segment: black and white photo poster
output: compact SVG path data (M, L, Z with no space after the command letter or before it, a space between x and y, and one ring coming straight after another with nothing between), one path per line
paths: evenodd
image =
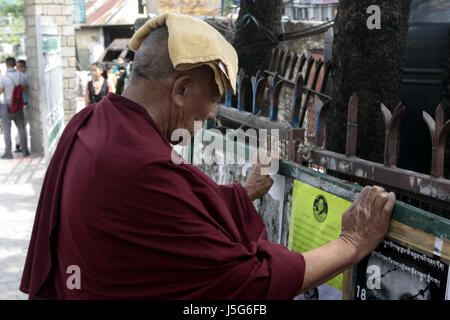
M448 286L449 266L438 255L421 253L404 246L393 240L388 239L384 239L375 250L358 264L357 269L356 282L354 290L354 300L448 300Z

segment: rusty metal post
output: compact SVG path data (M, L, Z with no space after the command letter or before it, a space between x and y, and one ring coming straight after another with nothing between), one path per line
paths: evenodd
M279 99L281 91L284 81L278 77L277 73L275 76L268 76L267 78L269 90L270 106L270 119L274 121L278 120L278 111Z
M282 49L279 56L279 60L278 62L275 70L274 71L280 74L281 74L283 66L283 63L287 54L287 51L283 50Z
M310 74L312 69L312 63L310 67L309 62L311 61L315 62L315 71L312 82L310 88L314 90L316 86L321 69L324 63L321 59L317 61L311 58L309 58L313 60L308 61L308 69ZM311 96L311 92L309 89L306 93L306 96L304 100L303 99L303 104L301 108L301 112L299 122L299 126L302 127L306 114L309 104ZM309 76L305 80L305 84L307 84Z
M294 57L290 71L288 77L289 80L292 80L294 76L295 67L300 58L300 55L299 54L295 54Z
M305 134L305 129L296 128L292 128L289 132L288 139L288 159L295 162L300 163L302 162L301 156L301 152L299 155L298 148L299 150L299 145L303 142Z
M319 121L319 128L317 133L316 134L316 140L315 142L316 146L321 148L325 147L326 127L327 116L327 112L331 104L331 101L326 101L321 107L318 113L319 115L317 121Z
M304 82L307 87L308 83L310 76L313 64L314 64L315 60L312 56L307 59L307 64L305 73L305 77Z
M442 177L444 173L444 166L445 146L446 138L450 130L450 119L444 123L444 105L440 104L436 111L435 121L427 112L423 111L423 117L430 131L431 136L432 140L432 155L431 176L437 178Z
M347 135L346 138L346 157L355 157L357 148L357 138L358 128L357 119L358 105L359 99L355 92L349 100L348 109Z
M305 55L303 54L300 59L299 70L298 68L298 73L302 73L303 69L307 59Z
M256 75L251 77L252 91L252 112L253 114L257 114L260 112L261 108L263 102L264 90L267 84L267 78L265 77L263 72L259 71Z
M400 123L405 113L405 108L401 103L395 108L393 116L387 107L381 102L381 110L385 124L385 138L384 161L384 165L389 166L396 166L397 164L398 138L398 134L400 126Z
M300 111L302 103L302 98L304 82L301 73L299 73L297 78L293 96L291 114L291 124L296 127L299 127L299 123Z
M232 107L232 95L233 97L232 91L230 86L227 90L227 92L225 94L225 106L228 107Z
M246 91L246 87L248 80L248 78L244 70L241 68L237 78L237 106L239 111L244 111L245 107L244 105L245 103Z
M324 73L323 78L321 84L320 92L323 93L325 93L327 88L328 80L330 74L332 69L332 63L329 61L328 60L325 64L324 69Z
M281 72L281 76L286 77L287 77L287 71L288 69L290 64L293 57L293 53L289 52L288 53L285 59Z

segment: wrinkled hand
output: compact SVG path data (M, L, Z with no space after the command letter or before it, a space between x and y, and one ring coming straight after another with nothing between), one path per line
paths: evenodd
M357 256L358 261L368 255L382 240L388 231L392 211L395 203L396 197L393 192L387 193L382 187L376 186L371 187L366 186L354 202L344 213L342 219L342 231L340 238L353 247Z
M261 161L260 155L266 153L262 152L258 152L257 163L252 166L244 186L249 196L252 201L265 195L270 189L273 184L273 180L268 173L271 161L277 161L280 159L273 157L269 156L270 160L266 158Z

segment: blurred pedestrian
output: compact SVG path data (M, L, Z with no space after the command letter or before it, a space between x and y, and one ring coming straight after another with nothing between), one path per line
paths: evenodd
M20 138L20 146L24 157L29 155L27 144L27 140L24 122L24 113L23 109L13 113L10 112L10 104L13 93L15 87L21 85L24 92L27 90L27 82L24 74L15 69L16 64L16 60L13 56L6 59L6 66L7 70L4 76L0 77L0 94L4 93L0 106L4 133L5 147L5 151L1 158L4 159L12 159L11 124L11 120L14 121L19 132Z
M23 106L24 115L24 124L25 130L27 133L28 115L28 94L25 90L23 93L24 107ZM25 81L28 82L28 76L26 70L26 61L24 60L18 60L16 63L16 70L23 73L25 78ZM22 150L20 146L20 134L18 133L16 134L15 143L15 152L17 153L22 152Z
M127 68L127 64L121 56L117 60L117 64L118 72L116 73L117 81L116 90L116 94L117 94L121 95L124 90L126 87L126 78L128 77Z
M115 93L115 88L113 83L108 78L106 68L101 62L96 62L91 65L91 70L92 80L87 83L85 94L85 101L86 105L88 105L99 102L102 98L108 94L108 92Z

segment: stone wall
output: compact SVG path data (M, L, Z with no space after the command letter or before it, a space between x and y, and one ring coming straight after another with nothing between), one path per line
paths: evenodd
M317 35L308 37L295 40L284 41L280 43L279 47L291 51L298 53L308 55L309 50L324 50L324 45L325 33ZM295 21L283 22L283 29L285 33L290 32L299 31L313 27L318 25L323 22L315 22Z
M39 79L36 46L36 33L35 14L41 14L41 25L56 25L60 36L61 45L64 98L64 119L66 124L74 114L76 109L75 88L76 84L75 75L76 60L75 55L75 36L73 22L73 0L25 0L26 38L27 69L29 80L29 107L28 116L30 124L31 148L31 152L36 153L43 154L43 136L41 118L40 87L40 82L44 79Z
M324 50L325 33L301 39L280 42L279 47L285 50L300 54L309 57L312 52L319 52ZM284 86L281 92L279 108L279 120L285 122L289 122L291 115L291 106L294 90L292 87ZM291 21L283 24L284 30L286 32L290 32L303 30L319 24L314 22L299 22ZM298 71L299 63L296 64L294 75L296 75ZM306 65L303 70L303 77L305 74Z

